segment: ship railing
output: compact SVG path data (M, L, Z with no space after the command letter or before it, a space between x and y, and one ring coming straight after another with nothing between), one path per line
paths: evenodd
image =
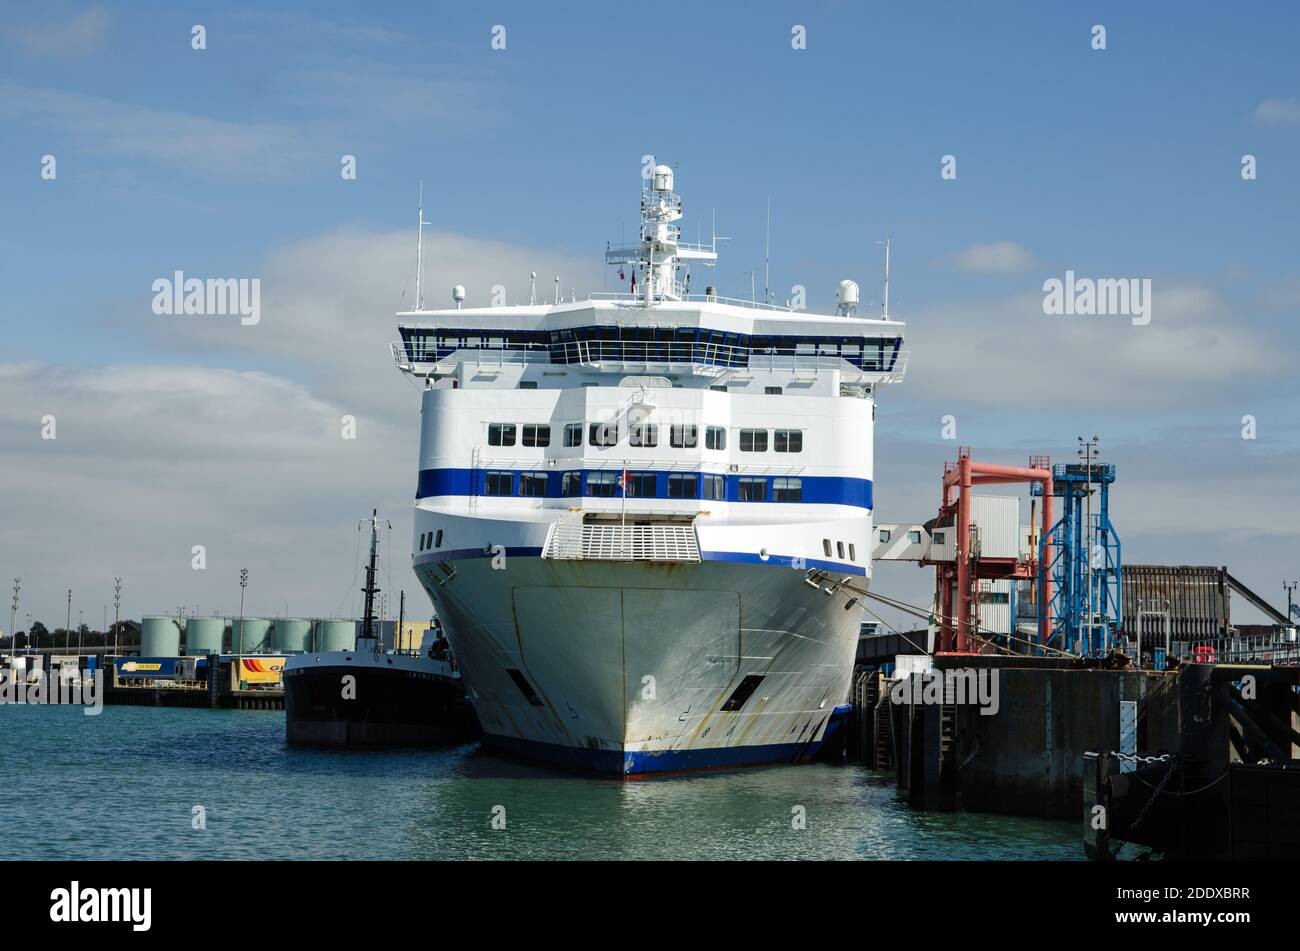
M1300 642L1294 639L1294 635L1284 632L1277 632L1272 634L1194 639L1188 643L1186 659L1195 661L1199 658L1217 663L1240 663L1259 662L1286 665L1300 664Z
M680 282L674 282L674 299L685 302L720 303L744 308L789 313L801 312L788 306L722 296L714 294L685 294L685 285ZM590 301L609 301L617 303L644 304L644 295L625 292L593 292L587 295ZM662 302L662 298L656 298L656 302ZM701 246L705 251L710 249Z
M587 523L574 519L566 519L552 524L541 557L556 560L631 561L694 563L701 561L697 536L693 525L666 524L656 525L625 525L617 523Z

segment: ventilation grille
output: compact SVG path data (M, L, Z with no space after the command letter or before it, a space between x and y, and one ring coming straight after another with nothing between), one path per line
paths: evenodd
M586 524L576 521L564 521L553 526L543 553L544 559L569 560L680 562L691 563L701 561L694 525L624 526L620 524Z

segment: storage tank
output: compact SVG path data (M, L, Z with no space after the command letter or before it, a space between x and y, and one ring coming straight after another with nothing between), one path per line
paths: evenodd
M272 636L273 649L277 652L303 652L311 650L312 642L312 625L309 620L298 618L277 618L274 622Z
M271 645L271 621L259 618L246 618L241 621L236 619L231 622L231 651L235 653L257 653L270 651Z
M316 622L315 649L321 652L355 649L357 625L355 621L323 619Z
M225 618L203 617L204 618L192 617L186 621L185 636L185 646L186 654L192 656L222 653L226 622Z
M167 616L150 616L142 618L141 628L140 653L142 657L176 657L180 655L180 639L181 629L177 619Z

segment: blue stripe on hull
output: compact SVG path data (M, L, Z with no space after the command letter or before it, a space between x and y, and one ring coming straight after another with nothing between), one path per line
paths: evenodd
M801 762L811 758L821 746L821 742L806 741L799 743L642 752L580 748L485 733L482 738L484 746L529 759L562 767L617 775L625 777L664 773L715 770L779 763Z
M701 561L711 561L754 564L764 564L780 567L792 567L795 556L771 555L765 561L757 553L708 551L701 550ZM415 564L443 561L452 561L494 557L494 553L482 548L468 549L443 549L424 554L416 553ZM818 568L845 574L866 576L865 566L826 560L805 558L804 563L807 568ZM522 546L509 546L503 551L507 557L541 557L542 548ZM625 564L633 562L617 562Z

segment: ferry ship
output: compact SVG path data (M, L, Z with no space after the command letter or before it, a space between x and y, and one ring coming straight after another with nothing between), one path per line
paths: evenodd
M606 265L625 275L626 291L569 298L537 302L535 286L528 303L468 308L458 285L450 309L423 309L418 276L415 310L398 313L400 340L392 345L395 362L424 388L412 563L445 628L488 747L555 764L626 777L806 760L814 755L848 690L871 566L873 425L877 387L902 378L906 362L901 321L858 316L858 285L840 282L835 313L818 315L793 307L690 292L691 268L715 267L718 238L707 245L682 243L673 168L658 164L642 182L640 240L606 249Z

